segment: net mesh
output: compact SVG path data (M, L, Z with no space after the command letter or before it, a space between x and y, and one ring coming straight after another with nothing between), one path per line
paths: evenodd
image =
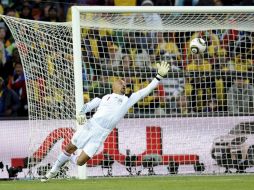
M195 31L216 29L233 29L250 30L249 26L253 23L252 19L253 13L241 13L243 14L235 13L172 13L136 13L132 14L124 13L126 14L116 13L89 13L81 15L81 24L88 27L105 28L118 29L123 30L132 28L136 30L144 30L149 31L153 30L160 31L166 30L173 31ZM159 28L156 27L159 26Z
M29 172L32 177L45 174L45 173L60 152L61 148L69 142L72 135L75 124L73 120L75 113L74 80L72 55L73 53L71 31L70 24L57 24L43 23L7 17L2 17L11 31L20 55L25 73L29 112L30 140L28 149L30 153L28 161L28 168L32 168Z
M98 153L87 164L87 176L96 176L139 175L205 173L243 172L250 171L253 164L254 130L253 119L253 47L253 15L248 13L236 14L227 14L221 13L205 14L193 13L185 14L179 13L169 14L149 13L124 14L103 13L99 14L81 14L81 39L82 63L84 102L88 101L95 97L110 93L112 82L120 78L124 79L127 84L126 96L146 86L156 74L156 63L164 60L170 63L171 67L167 77L162 81L156 90L131 108L126 116L111 133ZM75 112L74 84L75 85L73 68L71 27L69 23L58 24L54 23L44 23L4 17L16 41L26 74L29 106L29 116L31 123L30 168L37 168L54 161L62 146L69 142L72 134L73 120ZM197 37L201 37L206 41L207 49L203 54L191 54L189 46L190 41ZM65 139L59 143L58 149L54 146L59 139Z

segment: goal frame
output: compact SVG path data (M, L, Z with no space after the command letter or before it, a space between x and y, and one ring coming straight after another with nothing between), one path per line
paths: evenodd
M145 6L141 7L135 6L72 6L72 26L73 48L74 74L75 82L75 91L76 107L76 111L79 111L81 108L83 103L82 88L82 63L81 43L80 18L80 12L87 13L243 13L241 12L250 13L254 13L254 6L241 6L239 9L239 6L216 6L216 10L214 6L182 6L174 7L176 6L171 7L167 6Z
M72 6L72 27L73 49L74 75L75 83L75 91L76 111L77 114L80 111L84 102L83 100L82 79L82 64L81 41L81 30L80 13L244 13L254 13L254 6L240 6L242 7L236 6L235 7L229 6L205 6L207 7L201 6L186 6L172 7L164 6L160 7L152 6L141 6L143 7L137 6ZM85 166L81 166L83 167L78 167L78 176L81 180L86 178L85 170L86 171Z
M145 13L240 13L244 12L249 13L254 13L254 6L241 6L239 9L239 6L235 7L229 6L216 6L216 10L214 6L205 6L207 7L199 6L182 6L174 7L164 6L160 7L152 6L145 6L141 7L133 6L72 6L72 26L73 48L73 53L75 85L75 91L76 107L76 111L79 111L81 109L83 101L82 92L82 63L81 42L80 19L80 12L87 13Z

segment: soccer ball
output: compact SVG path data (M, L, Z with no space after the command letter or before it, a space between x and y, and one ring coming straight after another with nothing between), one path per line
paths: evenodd
M203 53L206 49L206 42L201 38L194 38L190 43L190 48L192 53L195 54Z

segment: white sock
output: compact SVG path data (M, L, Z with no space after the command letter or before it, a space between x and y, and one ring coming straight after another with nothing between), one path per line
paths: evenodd
M70 158L71 163L75 164L76 166L77 164L78 155L74 155L72 154Z
M70 160L70 155L66 155L69 153L63 152L62 152L58 157L51 170L51 172L54 172L52 173L58 172L58 171L66 162Z

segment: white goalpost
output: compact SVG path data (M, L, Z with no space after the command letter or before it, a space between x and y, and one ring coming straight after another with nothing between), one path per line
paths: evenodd
M39 177L49 169L61 150L70 140L76 128L75 115L79 112L84 102L111 92L111 85L113 81L120 78L125 80L127 84L126 96L146 86L156 74L156 62L165 61L170 63L170 72L154 92L133 106L108 137L96 155L88 162L86 167L77 167L68 165L59 173L59 177L70 177L75 176L82 178L97 176L137 176L142 175L213 174L253 172L254 160L254 92L253 81L254 22L253 7L124 7L72 6L72 23L54 23L33 21L4 16L2 17L12 33L19 51L25 73L28 96L30 139L28 161L28 169L30 177ZM204 39L208 48L203 54L191 54L189 46L190 41L198 37Z
M78 11L74 11L74 9L72 9L72 20L76 20L75 22L72 22L72 27L73 47L73 55L74 71L75 91L76 109L76 113L79 113L80 109L81 110L84 103L83 97L83 93L82 72L82 62L81 43L81 37L80 24L80 20L78 20L75 19L80 17L80 13ZM78 177L81 179L85 179L86 177L86 166L79 166L78 169Z

